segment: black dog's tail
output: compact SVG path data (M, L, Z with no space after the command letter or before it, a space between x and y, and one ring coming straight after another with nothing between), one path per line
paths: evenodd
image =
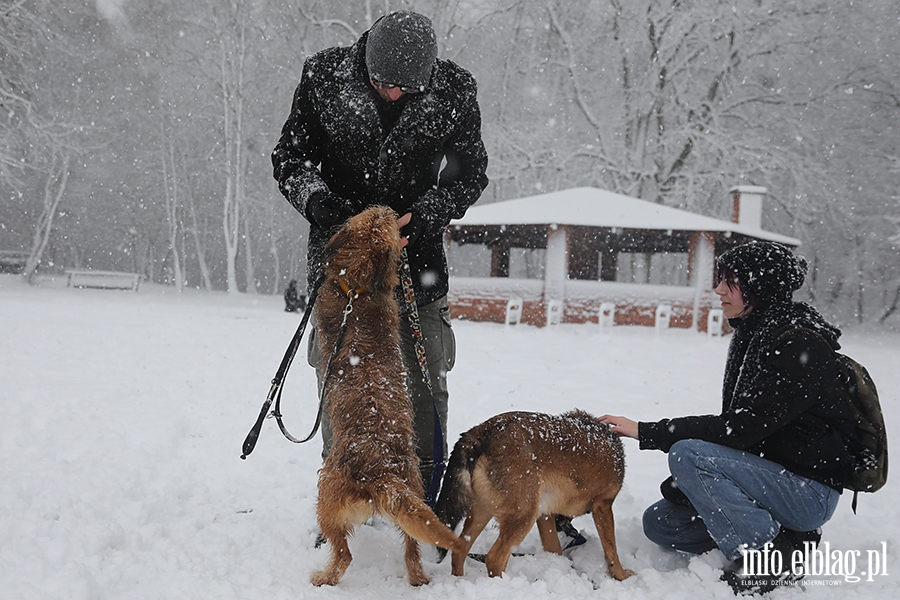
M473 501L472 484L471 474L478 459L482 454L481 440L475 428L463 434L455 445L449 459L441 490L434 510L439 519L452 530L467 516L471 509ZM438 563L446 556L447 550L438 547Z

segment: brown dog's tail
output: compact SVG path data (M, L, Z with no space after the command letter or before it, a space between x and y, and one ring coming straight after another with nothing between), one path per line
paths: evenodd
M449 459L441 490L435 506L435 512L439 519L452 530L467 516L471 509L473 501L472 484L471 474L478 459L482 454L481 439L471 430L462 435L455 445ZM447 550L438 547L439 562L445 557Z

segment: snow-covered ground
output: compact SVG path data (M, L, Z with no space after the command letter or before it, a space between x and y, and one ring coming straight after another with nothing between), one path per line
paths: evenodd
M415 589L407 585L399 536L387 522L361 527L350 544L355 559L337 588L312 588L309 573L323 565L328 551L313 549L319 440L297 446L284 440L273 421L267 421L254 454L240 461L240 446L258 411L298 320L276 297L173 291L145 284L139 293L26 286L17 277L0 275L0 595L5 600L107 599L434 598L446 599L579 598L733 598L732 592L718 580L723 559L717 552L694 558L663 551L643 537L639 519L644 508L658 498L658 483L667 476L663 453L639 451L634 440L626 440L626 484L615 505L620 557L638 575L622 583L608 578L602 565L602 551L589 517L575 519L589 541L566 558L544 553L512 559L503 579L488 579L484 565L470 561L464 578L451 577L449 560L438 564L431 548L424 552L432 584ZM651 328L617 328L604 334L591 324L547 329L456 321L458 361L451 375L451 444L458 433L495 414L512 409L558 413L578 407L598 415L609 412L645 420L717 411L727 340L676 329L657 336ZM888 573L849 582L846 577L810 577L805 589L777 589L772 598L900 598L900 506L895 478L880 493L860 495L859 515L853 516L847 493L824 534L833 554L861 576L871 552L881 554ZM845 351L867 365L879 387L890 433L900 433L900 333L850 332L845 335ZM288 378L283 412L294 435L305 435L313 424L316 404L314 374L300 353ZM474 549L487 550L497 531L489 528ZM520 549L540 550L534 530Z

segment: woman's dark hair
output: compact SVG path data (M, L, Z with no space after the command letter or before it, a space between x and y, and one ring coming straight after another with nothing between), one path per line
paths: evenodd
M745 310L757 311L762 308L762 303L758 297L745 285L742 286L738 277L731 269L722 265L718 265L716 277L716 286L723 281L731 290L738 289L741 291L741 295Z

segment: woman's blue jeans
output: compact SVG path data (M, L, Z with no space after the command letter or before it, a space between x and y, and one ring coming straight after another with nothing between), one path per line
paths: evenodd
M811 479L794 474L780 465L750 453L699 440L681 440L671 447L668 456L669 467L675 481L694 506L681 506L664 499L648 507L643 516L643 526L646 537L661 546L698 554L718 547L730 561L742 557L741 548L759 549L774 539L781 527L797 531L812 531L831 519L841 494L832 488Z

